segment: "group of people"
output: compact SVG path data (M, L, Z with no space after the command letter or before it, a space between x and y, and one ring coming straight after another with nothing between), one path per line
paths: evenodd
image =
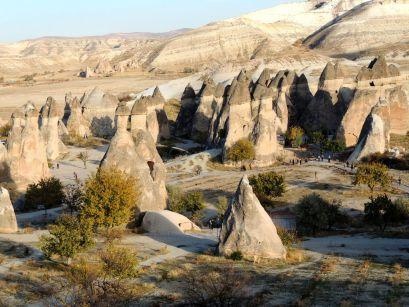
M305 163L308 163L309 160L306 157L304 160L302 159L292 159L290 162L290 164L295 165L302 165L303 161Z

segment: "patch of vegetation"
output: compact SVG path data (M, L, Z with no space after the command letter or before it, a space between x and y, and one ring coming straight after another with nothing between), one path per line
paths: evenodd
M234 261L239 261L243 260L243 255L241 251L234 251L234 252L230 254L229 259L233 260Z
M106 276L108 277L120 279L133 278L137 276L139 272L138 268L139 264L136 252L130 248L124 247L118 247L112 244L110 244L105 250L100 253L100 258L102 262L103 270Z
M285 192L285 188L286 189L284 176L278 174L271 170L270 172L258 174L250 177L249 181L256 195L263 204L267 205L271 205L271 202L274 198L282 196Z
M71 136L67 138L62 139L64 140L63 141L66 145L78 147L87 148L95 148L101 146L105 143L104 140L97 138L92 137L84 138L80 136Z
M225 214L228 208L228 199L225 197L222 196L218 197L217 203L215 205L217 212L217 217L221 220L219 221L223 221L224 217Z
M232 161L235 163L242 162L246 160L253 160L255 156L255 152L253 143L250 140L246 139L242 139L240 140L239 140L230 147L227 151L227 152L226 156L227 160Z
M384 189L390 186L392 178L388 173L388 169L385 165L378 163L363 163L358 166L353 182L354 185L362 184L367 185L370 190L372 195L376 187Z
M409 202L402 199L400 199L394 202L386 195L382 195L375 198L371 198L370 202L365 204L365 214L364 218L366 222L375 225L380 228L381 231L384 231L388 225L402 223L408 220L409 216Z
M50 258L55 255L65 258L68 264L75 255L89 248L94 245L94 235L91 221L77 216L63 215L56 222L56 223L50 226L50 235L45 235L40 238L40 247L46 257Z
M202 210L205 208L203 194L200 192L194 191L185 193L181 191L181 189L175 186L167 186L167 188L169 199L169 208L170 210L186 216L196 222L199 222L202 217Z
M335 153L341 152L345 151L346 148L345 143L339 140L334 140L324 139L321 146L322 150Z
M368 163L374 163L383 164L387 166L389 168L399 170L409 170L409 154L406 154L399 158L392 156L387 153L374 153L363 158L361 162Z
M345 214L340 211L341 203L335 200L330 202L323 198L318 193L312 193L312 194L302 197L296 206L295 209L297 223L297 227L301 233L310 234L310 233L314 235L321 230L331 230L336 223L342 224L346 222L347 218Z
M303 141L303 138L304 134L305 134L303 129L297 126L293 126L295 127L290 127L286 134L286 140L287 144L292 145L290 146L294 148L298 148L302 145Z
M37 183L30 184L27 188L25 198L24 207L24 211L36 210L40 206L44 206L45 210L52 208L57 207L62 205L65 199L64 189L60 179L53 177L42 179Z
M289 247L291 247L300 243L300 240L296 231L294 230L290 230L280 227L276 227L277 229L277 233L281 240L284 246Z
M390 147L401 147L407 149L409 148L409 130L406 135L391 134L390 137Z
M11 124L7 123L9 124L6 124L0 127L0 138L7 138L9 133L11 129Z
M134 216L140 193L137 188L137 182L135 178L119 170L112 168L107 169L101 169L95 174L90 177L85 183L84 204L80 214L83 218L91 219L96 227L101 227L110 228L124 224L129 223Z

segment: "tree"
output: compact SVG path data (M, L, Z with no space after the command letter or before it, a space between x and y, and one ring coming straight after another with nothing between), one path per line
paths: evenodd
M242 162L246 160L253 160L255 156L255 152L253 143L250 140L246 139L242 139L240 140L239 140L235 143L227 150L227 154L226 155L227 159L236 163L238 162Z
M249 179L250 184L253 188L256 195L262 198L267 198L271 201L273 198L282 196L285 192L285 181L283 176L272 171L270 172L264 173L252 176Z
M378 163L363 163L358 166L353 183L354 185L365 184L368 186L371 191L371 195L376 187L380 187L384 189L390 185L392 179L388 173L388 169L385 165Z
M40 238L40 243L41 249L46 257L50 259L53 255L57 255L66 258L68 263L76 254L85 250L94 244L92 224L90 220L84 219L77 216L63 215L57 220L55 224L50 226L50 235L45 235Z
M345 145L342 141L338 140L329 140L327 139L323 141L322 145L322 149L326 151L335 152L333 153L345 151L346 147Z
M71 184L66 186L65 189L65 203L68 207L70 209L71 213L80 211L82 207L84 200L84 195L83 186L79 183L74 183L76 184Z
M364 219L369 223L375 225L379 227L381 231L384 231L389 224L394 223L399 223L403 222L408 219L409 214L409 204L404 202L403 200L398 200L394 202L386 195L382 195L375 198L371 197L370 202L366 203L364 211L365 213Z
M297 148L300 147L303 141L304 131L303 129L297 126L295 126L290 128L286 135L286 138L293 148Z
M319 194L313 193L312 194L302 197L296 206L295 209L297 223L297 227L303 232L316 234L318 230L331 230L335 223L339 222L342 223L346 221L346 216L340 210L340 203L336 201L330 202L324 199Z
M217 215L220 220L223 221L225 213L226 213L228 206L228 199L225 197L218 197L218 200L215 206L217 211Z
M121 171L113 168L107 169L99 169L97 173L90 177L85 183L85 189L84 204L81 210L80 214L85 217L91 219L96 227L103 227L110 228L128 223L134 215L139 196L139 192L137 188L137 182L135 178Z
M78 154L77 158L83 162L85 170L87 167L87 162L89 159L89 155L87 151L84 151L79 154Z
M24 210L31 210L36 209L40 206L44 206L45 210L62 205L64 201L65 197L62 183L58 178L52 177L42 179L37 183L30 184L27 188L25 197Z

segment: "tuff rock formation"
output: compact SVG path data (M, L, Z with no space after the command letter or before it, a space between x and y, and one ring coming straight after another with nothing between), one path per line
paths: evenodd
M14 183L18 189L24 189L28 184L39 181L41 179L50 175L49 171L45 144L39 130L38 123L38 118L39 114L33 103L29 103L23 106L23 111L18 111L12 114L12 127L7 140L7 155L8 181Z
M286 251L279 237L275 226L270 217L266 212L255 195L245 175L240 182L235 195L229 205L224 218L220 235L218 249L219 254L226 256L230 256L234 251L240 251L246 259L251 259L261 258L272 259L282 259L286 257Z
M80 103L77 97L76 97L71 100L66 107L68 110L69 114L66 127L70 136L87 137L90 135L89 127L89 123L85 119L82 113L82 108Z
M161 211L149 211L145 213L143 218L142 225L143 230L148 232L152 234L169 235L182 235L189 231L200 231L200 228L183 215L167 210Z
M191 134L193 124L194 116L198 107L196 99L196 94L194 90L190 84L188 84L185 89L182 95L181 100L181 108L176 120L175 135L181 137L185 137Z
M357 85L350 103L341 121L337 130L337 138L344 142L348 146L352 146L356 144L360 135L365 121L374 107L381 101L385 101L390 103L392 117L395 117L391 121L391 133L405 134L409 129L409 125L406 119L408 115L408 111L407 107L408 101L407 95L400 85L399 78L400 74L394 65L387 65L383 56L375 58L367 67L362 68L356 79Z
M1 187L0 188L0 233L16 233L18 230L18 228L15 214L14 209L10 200L10 197L8 192L5 188Z
M56 102L52 97L48 97L45 105L41 108L40 113L40 126L40 130L44 141L46 145L46 151L48 160L55 160L63 154L67 152L67 150L59 135L59 127L60 117L62 117L62 114L58 108Z
M165 99L160 91L159 87L155 87L154 91L152 96L143 96L135 101L131 111L131 130L135 130L142 129L148 131L155 142L158 142L162 139L167 139L170 137L169 122L166 114L164 110Z
M86 92L81 99L81 103L83 116L86 121L90 123L90 130L93 135L99 137L110 137L114 135L115 131L114 119L115 115L115 110L119 102L116 96L109 94L104 93L102 90L96 87L90 92Z
M134 176L138 181L138 187L140 190L140 199L138 200L137 207L139 212L162 210L166 208L167 195L165 185L165 178L166 170L156 150L154 142L148 133L142 130L137 134L139 138L134 138L127 128L130 111L126 104L122 103L116 108L116 132L104 157L101 162L101 167L105 168L114 167L119 169L130 175Z

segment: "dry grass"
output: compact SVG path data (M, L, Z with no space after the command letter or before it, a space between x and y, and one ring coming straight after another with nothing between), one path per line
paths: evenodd
M403 147L401 148L409 149L409 134L405 135L390 134L390 146L393 147Z

